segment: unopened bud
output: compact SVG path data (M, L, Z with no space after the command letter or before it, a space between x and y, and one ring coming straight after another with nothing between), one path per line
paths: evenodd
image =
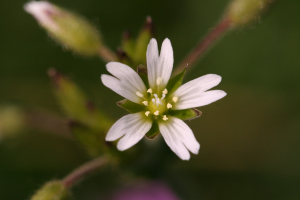
M24 126L24 116L22 110L15 106L6 106L0 108L0 139L10 137L16 135Z
M135 48L134 54L132 58L135 66L141 64L146 64L146 55L145 53L147 49L147 47L151 38L153 38L154 32L154 28L152 18L149 16L148 16L144 25L137 38Z
M70 12L46 1L34 1L27 3L24 7L25 11L33 15L40 24L43 27L47 30L51 37L66 48L75 51L76 53L88 56L97 54L102 45L100 34L93 25L92 25L83 17Z
M65 200L70 199L70 195L68 190L64 187L61 181L53 181L46 183L42 188L37 191L31 199L32 200Z
M269 8L271 4L275 2L277 0L232 0L232 1L229 6L226 14L229 19L234 27L243 26L248 24L252 22L259 21L262 15Z

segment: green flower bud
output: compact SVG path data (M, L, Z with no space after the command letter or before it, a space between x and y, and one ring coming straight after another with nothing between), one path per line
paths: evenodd
M55 87L55 95L62 108L69 117L74 120L84 124L100 132L105 132L109 129L112 124L110 120L105 114L100 112L94 104L88 99L84 93L76 84L66 77L58 72L54 69L49 69L48 73Z
M52 181L47 183L42 187L42 188L37 191L31 199L32 200L65 200L70 199L70 196L69 191L65 188L61 182L62 181Z
M101 38L99 33L94 26L89 23L84 17L77 15L59 7L54 5L49 2L45 1L33 1L28 3L24 7L25 11L33 15L40 24L40 25L46 29L51 37L59 43L65 47L74 51L79 54L90 56L98 54L102 44Z
M227 11L227 15L230 21L232 22L233 26L237 26L235 27L246 25L252 22L261 20L260 19L262 14L268 9L271 4L275 2L275 0L233 0L230 4Z
M0 110L0 139L13 136L21 130L24 126L24 117L23 113L18 107L14 106L7 106L5 107L1 107Z
M154 32L154 28L152 19L149 15L147 18L144 26L140 32L136 40L135 49L135 53L131 56L133 56L133 60L135 65L142 64L146 64L146 55L145 53L147 49L148 44L151 38L153 38Z

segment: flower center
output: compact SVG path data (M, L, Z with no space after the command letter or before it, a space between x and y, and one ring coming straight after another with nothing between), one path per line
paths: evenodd
M167 98L168 90L164 89L161 94L161 95L154 93L153 95L153 91L150 87L147 91L148 95L144 96L141 92L137 91L136 95L143 99L142 104L144 104L146 107L145 115L148 117L152 116L155 120L161 119L165 121L169 120L168 119L167 114L169 109L171 109L178 100L178 97L174 96L171 98ZM158 77L157 82L158 86L159 85L161 81Z

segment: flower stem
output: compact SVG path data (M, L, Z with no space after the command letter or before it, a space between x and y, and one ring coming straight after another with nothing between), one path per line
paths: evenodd
M98 52L98 56L101 58L106 62L116 61L116 56L114 52L112 51L107 47L103 45L102 45Z
M62 182L65 188L70 188L74 185L79 182L87 176L92 173L97 171L102 167L109 163L109 159L106 157L99 157L97 158L84 164L72 172L63 179Z
M178 74L188 63L189 68L193 67L196 62L197 61L204 56L204 55L217 40L230 29L231 25L231 21L226 17L224 17L208 34L204 39L200 41L200 42L185 58L174 70L174 74Z

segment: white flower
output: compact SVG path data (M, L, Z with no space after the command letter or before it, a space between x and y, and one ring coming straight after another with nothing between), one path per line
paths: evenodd
M173 66L173 50L169 39L164 39L161 50L159 55L157 43L156 39L151 39L147 49L147 66L149 87L148 89L139 75L132 69L128 66L124 64L116 62L111 62L106 65L107 69L113 76L106 75L102 75L101 79L104 85L130 101L145 106L143 111L124 116L113 125L107 134L106 141L113 141L121 138L116 147L122 151L131 147L141 140L150 129L154 123L158 124L159 130L167 144L181 159L186 160L190 159L189 151L197 155L201 145L196 140L192 131L182 120L173 116L171 111L174 111L207 105L224 97L226 93L220 90L215 90L207 91L220 83L221 77L217 75L211 74L206 75L193 80L181 86L173 92L169 92L166 88L170 78Z

